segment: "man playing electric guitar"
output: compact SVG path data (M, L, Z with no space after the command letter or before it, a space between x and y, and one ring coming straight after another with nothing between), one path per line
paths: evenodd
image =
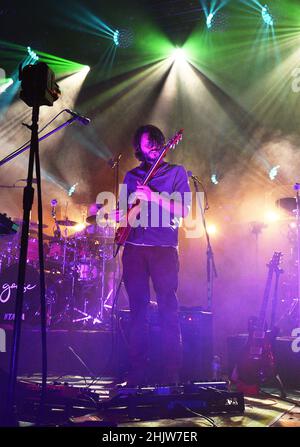
M128 380L128 386L134 386L151 383L151 378L146 375L149 370L147 363L148 355L148 334L147 309L150 302L150 291L149 282L151 278L156 295L160 319L162 339L162 353L163 369L160 383L169 384L178 382L181 362L181 336L178 315L178 303L176 294L178 283L179 262L178 257L178 229L182 217L186 216L189 211L190 203L190 190L187 173L183 166L170 164L158 158L165 143L164 135L156 126L146 125L137 129L133 142L136 157L142 163L125 174L124 183L127 187L127 198L133 193L139 204L138 225L133 225L125 243L122 257L123 267L123 279L129 299L131 322L131 329L129 345L130 369ZM148 183L143 185L143 179L158 160L159 164L154 175ZM174 200L164 197L160 193L175 194Z

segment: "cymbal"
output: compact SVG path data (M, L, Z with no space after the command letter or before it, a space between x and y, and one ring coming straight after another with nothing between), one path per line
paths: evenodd
M110 219L108 214L105 215L107 218L104 217L100 219L99 217L97 221L97 215L93 215L89 216L86 218L86 222L90 224L94 224L94 225L98 223L98 224L103 223L101 224L112 223L115 221L112 219Z
M292 214L294 214L297 207L296 198L292 197L287 197L276 200L276 204L277 206Z
M65 226L74 226L78 224L78 222L72 221L67 219L65 220L60 220L56 221L58 225Z
M98 216L94 215L90 215L92 216L88 216L86 219L86 223L92 224L96 224L96 217Z

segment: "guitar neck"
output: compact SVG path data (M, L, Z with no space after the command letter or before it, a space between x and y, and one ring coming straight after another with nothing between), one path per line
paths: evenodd
M162 150L158 158L151 168L148 172L143 180L142 184L145 185L152 179L159 167L159 165L163 159L168 149L169 148L165 146Z
M259 328L263 331L265 324L267 307L269 299L271 288L273 273L273 269L270 268L268 275L266 284L264 292L263 299L261 306L259 318L258 323Z

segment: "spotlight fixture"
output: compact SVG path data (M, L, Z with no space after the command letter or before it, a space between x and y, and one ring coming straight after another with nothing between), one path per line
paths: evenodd
M269 174L269 178L273 181L274 181L278 174L278 173L280 166L281 165L276 165L278 166L274 166L271 170L270 168Z
M267 26L273 26L274 24L274 19L272 15L268 6L267 5L263 5L265 6L262 6L261 15L262 13L262 18L264 22Z
M216 174L213 174L211 177L211 182L216 185L219 183L218 179Z
M172 52L172 57L174 61L182 61L186 60L186 54L184 50L185 49L179 48L181 47L176 47Z
M113 41L115 45L116 46L122 48L126 48L130 47L133 43L134 37L133 32L129 29L118 29L114 31L113 36Z
M209 235L215 235L217 232L217 228L215 224L209 224L207 227L207 231Z
M32 50L30 46L28 46L27 49L29 55L33 60L34 62L38 60L39 60L39 56L37 56L37 54Z
M80 223L76 225L72 228L76 231L74 232L79 232L84 230L85 229L87 225L84 223Z
M265 221L268 222L276 222L280 220L280 215L277 211L273 210L268 210L265 214Z
M69 188L68 192L68 196L71 197L74 193L76 189L76 188L78 185L78 183L75 183L74 185Z
M207 16L206 22L207 28L210 29L212 28L213 24L214 15L215 14L211 13Z

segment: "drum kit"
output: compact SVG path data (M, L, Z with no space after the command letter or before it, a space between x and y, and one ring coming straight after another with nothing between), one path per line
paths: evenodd
M55 223L52 236L43 234L46 290L47 326L55 328L67 328L75 325L83 328L93 326L97 324L108 326L111 322L110 314L112 305L111 300L113 296L116 264L118 260L113 257L115 229L113 222L106 221L106 225L100 225L96 221L96 216L89 216L86 220L86 227L82 231L70 234L70 229L75 227L78 223L67 218L63 220L57 220L53 215ZM17 285L18 261L20 249L20 231L15 234L3 234L0 238L0 322L7 322L14 319L14 310ZM23 321L31 325L38 325L40 320L39 287L39 265L37 224L31 221L29 235L26 276L23 312ZM19 225L20 230L22 222L14 219ZM44 230L49 226L44 225Z

